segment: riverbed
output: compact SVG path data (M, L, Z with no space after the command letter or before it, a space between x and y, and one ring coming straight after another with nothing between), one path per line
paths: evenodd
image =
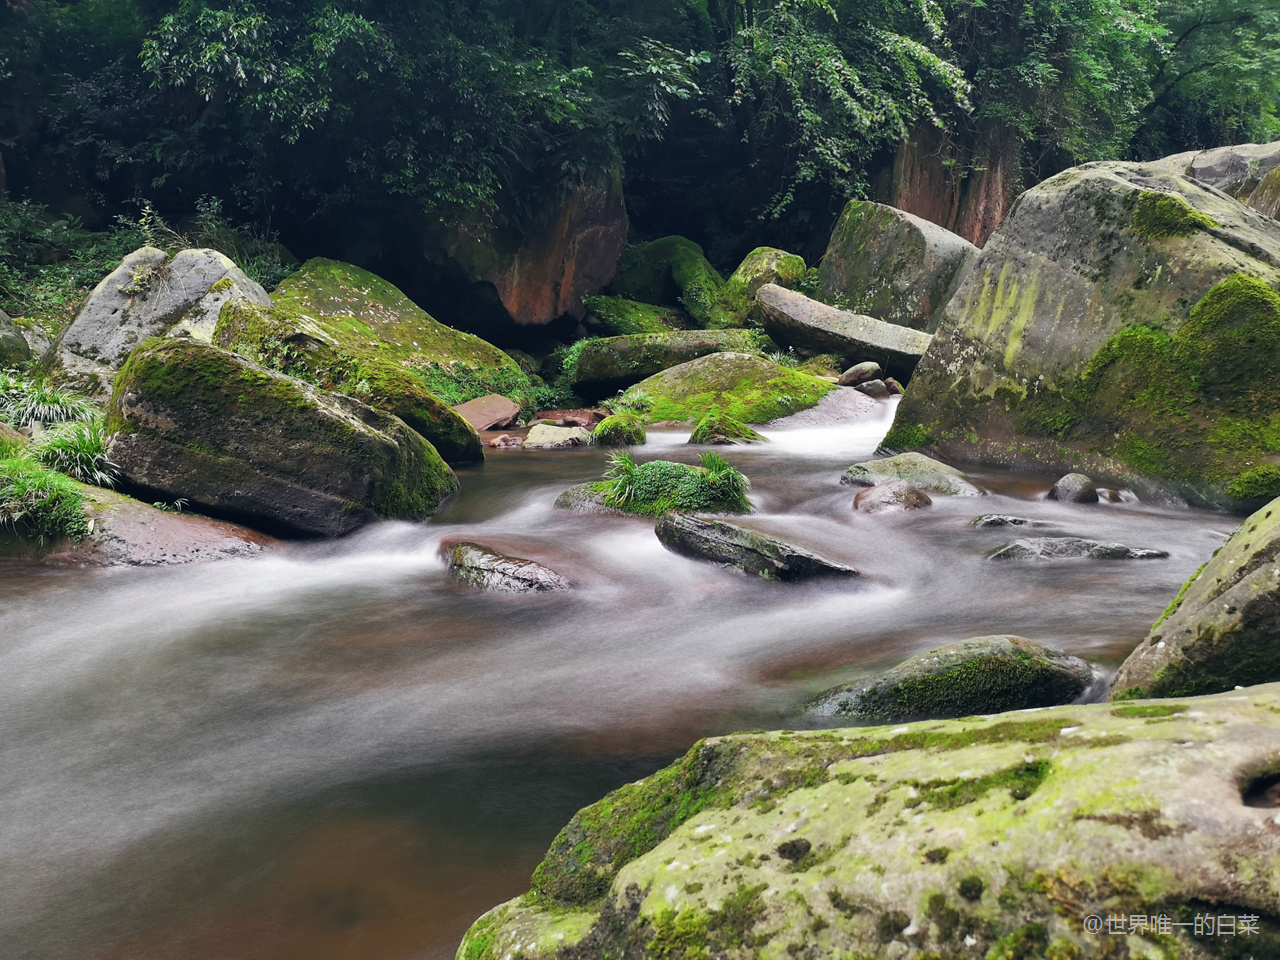
M200 958L204 960L448 960L476 915L527 888L530 871L574 810L664 765L701 737L745 729L799 726L798 707L812 693L958 638L1010 632L1056 644L1091 661L1104 679L1238 521L1225 514L1120 499L1086 507L1045 500L1052 477L975 470L984 498L935 497L931 509L890 516L855 515L839 474L852 462L870 458L891 423L892 402L850 423L797 422L763 430L771 443L719 449L753 481L751 524L859 569L862 577L795 584L767 582L670 554L642 518L575 515L552 506L562 489L602 474L606 450L493 451L483 466L459 469L462 490L427 524L385 523L335 543L293 545L254 559L162 569L52 569L10 562L0 567L0 912L0 942L13 960ZM478 593L450 578L438 556L442 540L468 538L550 565L577 584L571 593L519 596ZM969 526L979 513L1008 513L1049 522L1037 535L1075 535L1167 550L1167 560L992 563L985 554L1023 533ZM635 457L697 461L686 430L654 431Z

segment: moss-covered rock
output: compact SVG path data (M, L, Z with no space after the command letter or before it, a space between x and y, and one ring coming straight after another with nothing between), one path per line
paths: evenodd
M918 453L907 453L881 459L856 463L846 469L840 480L842 484L863 487L870 487L893 481L904 481L919 489L937 494L955 496L979 496L982 492L966 479L963 473L955 468Z
M694 427L688 442L692 444L703 444L726 445L753 442L768 442L766 438L746 424L721 412L718 408L714 408L701 418Z
M31 351L27 341L21 330L8 315L0 310L0 370L11 369L25 364L31 357Z
M644 303L681 306L699 326L708 326L713 319L713 307L724 284L724 280L706 258L701 247L684 237L671 236L627 248L622 255L609 291L615 295Z
M764 321L754 308L756 294L763 285L772 284L788 289L795 289L816 280L815 271L810 271L801 257L773 247L759 247L750 252L725 283L713 301L707 326L714 328L728 328L749 326L760 327Z
M1279 834L1264 827L1275 811L1245 806L1241 794L1255 777L1273 772L1280 749L1280 685L1173 705L1066 705L1035 713L928 722L907 726L737 735L700 742L679 762L580 811L556 839L533 876L532 891L483 916L463 941L459 956L497 958L518 952L528 960L593 956L784 958L789 957L967 957L1094 960L1115 956L1118 944L1132 957L1209 960L1223 940L1194 936L1195 914L1246 916L1250 932L1231 943L1256 957L1280 953ZM1085 932L1085 919L1169 916L1168 930L1146 928L1121 936Z
M934 330L933 318L949 298L962 269L978 253L976 246L940 226L893 207L868 201L849 200L835 226L819 270L819 299L891 323L922 330Z
M256 365L232 353L187 338L147 341L135 350L117 376L108 413L107 431L116 434L107 453L129 486L166 501L185 499L196 509L270 531L305 536L338 536L377 518L421 519L431 515L442 499L457 489L457 479L428 442L397 418L342 395L326 393L300 381Z
M1058 649L1023 637L1001 635L966 639L911 658L886 673L867 680L834 688L815 697L807 712L819 717L843 717L893 721L948 718L1067 704L1082 694L1093 680L1089 664Z
M1262 214L1275 219L1280 218L1280 166L1276 166L1264 176L1248 201L1249 205Z
M427 389L421 377L405 367L384 361L360 361L356 368L357 380L351 391L362 401L396 416L430 442L446 463L453 464L484 460L483 444L476 429L464 418Z
M856 569L827 559L801 547L729 522L673 513L660 516L654 530L662 545L674 553L700 560L726 565L765 579L789 581L821 576L858 576Z
M1087 474L1104 482L1174 490L1197 502L1229 503L1228 487L1248 470L1280 461L1277 317L1280 313L1280 224L1214 191L1155 166L1098 162L1069 170L1026 192L988 243L945 310L934 343L918 368L884 445L897 449L926 448L950 459Z
M715 453L704 453L701 467L663 460L654 460L637 464L627 452L617 452L603 480L570 488L554 502L557 507L583 513L620 513L656 517L669 512L726 513L749 513L752 507L746 495L751 483Z
M1211 693L1280 680L1280 581L1276 561L1280 551L1280 501L1273 501L1246 519L1202 568L1193 575L1144 639L1121 666L1112 684L1112 698L1139 696L1166 697Z
M596 426L592 432L594 443L598 445L623 446L644 444L647 438L643 420L635 413L624 411L607 417Z
M742 422L754 424L764 423L812 407L835 387L833 383L783 367L759 356L737 352L721 352L707 355L671 368L641 382L635 389L647 395L652 402L645 416L651 422L666 420L696 421L715 410Z
M691 325L689 318L679 308L638 302L621 297L597 296L583 300L587 311L584 324L591 333L606 337L653 333L663 333L678 329L685 329Z
M684 331L603 338L586 342L575 353L572 369L565 369L574 392L588 400L597 400L633 385L664 370L711 353L731 351L742 353L757 353L757 341L753 334L744 330L721 330L717 331Z

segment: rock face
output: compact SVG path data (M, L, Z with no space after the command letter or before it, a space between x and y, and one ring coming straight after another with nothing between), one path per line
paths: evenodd
M572 377L574 393L589 400L599 400L667 369L711 353L722 352L752 353L757 351L757 341L750 332L743 330L719 330L715 331L680 331L605 338L586 343L580 350Z
M482 442L475 428L443 401L429 391L420 377L402 366L386 362L366 362L360 365L360 393L363 401L397 417L429 442L448 464L457 464L484 460Z
M833 353L847 361L875 360L891 375L904 380L909 379L933 338L928 334L835 308L775 285L765 285L757 292L756 301L763 312L765 331L779 343L821 352Z
M1153 559L1169 557L1167 552L1155 549L1130 547L1119 543L1095 541L1076 537L1047 537L1016 540L992 553L989 558L993 560L1037 560L1088 559L1118 560L1133 559Z
M514 425L521 411L519 405L501 395L491 394L463 403L452 409L477 430L500 429Z
M561 449L579 446L590 446L593 441L592 432L582 427L562 427L546 424L535 424L530 430L523 443L524 449Z
M691 433L688 444L734 445L742 443L767 442L766 438L746 424L715 411L700 419Z
M451 574L470 585L490 591L512 593L544 592L569 589L573 585L570 581L549 568L530 560L507 556L484 544L464 541L442 547L442 555Z
M1245 203L1249 203L1257 188L1270 172L1280 166L1280 142L1266 144L1241 144L1184 153L1161 159L1157 164L1219 190Z
M873 514L880 513L895 513L924 508L932 504L931 498L921 490L904 481L894 480L867 488L855 495L853 506L856 511Z
M815 406L835 385L819 378L783 367L759 356L733 352L718 352L672 367L641 382L633 389L646 395L653 401L646 415L650 422L667 420L696 421L714 411L746 423L760 424Z
M1220 939L1195 936L1192 926L1120 936L1085 932L1088 917L1161 915L1190 924L1197 913L1248 918L1248 932L1231 943L1243 956L1270 957L1280 952L1280 934L1270 919L1280 913L1280 835L1270 822L1276 811L1242 803L1242 786L1273 766L1280 749L1280 686L1269 685L1180 704L1062 706L1040 712L886 727L735 735L701 741L675 764L580 811L557 837L531 879L535 896L515 899L483 915L465 937L458 956L476 960L594 957L907 957L1068 958L1094 960L1121 955L1207 960L1219 955Z
M133 348L147 338L165 333L201 302L213 287L225 279L219 290L233 291L247 302L261 306L271 304L266 292L223 254L207 249L182 250L171 259L161 250L145 246L123 258L120 265L97 285L77 317L54 343L55 356L48 359L54 373L74 379L83 389L105 393L113 376Z
M1194 181L1153 166L1106 162L1075 167L1025 192L974 263L945 309L934 341L916 373L884 445L898 449L927 448L947 458L1012 466L1087 472L1096 479L1172 487L1191 499L1218 501L1272 455L1260 432L1280 403L1280 224Z
M1048 499L1072 503L1097 503L1099 499L1096 486L1086 474L1072 473L1062 477L1054 483L1047 495Z
M1280 582L1275 559L1280 552L1280 502L1272 502L1248 518L1184 587L1147 636L1122 664L1112 684L1112 698L1139 696L1169 697L1229 690L1238 685L1252 685L1280 679Z
M837 222L819 269L819 298L828 303L838 302L852 312L920 330L934 330L933 316L948 300L962 267L979 252L974 245L936 224L892 207L868 201L850 200Z
M375 519L421 519L431 515L442 499L457 489L457 480L430 444L395 417L340 395L328 394L216 348L184 338L152 341L136 349L117 377L108 414L108 432L116 435L108 450L125 483L166 501L188 499L193 508L272 531L298 536L339 536Z
M30 359L31 353L28 343L21 331L8 315L0 310L0 369L5 369L25 363Z
M746 573L769 579L789 581L822 575L857 576L857 571L799 547L721 520L711 520L678 513L668 513L659 518L655 527L657 537L667 549L684 556L732 566Z
M967 639L911 658L881 676L824 692L812 701L808 712L815 716L833 718L843 717L893 721L948 718L1068 704L1086 691L1092 680L1092 670L1086 662L1054 648L1022 637L1001 635Z
M841 477L841 484L869 487L893 481L906 481L916 488L936 494L956 496L980 496L983 492L969 482L959 470L918 453L907 453L877 460L867 461L851 465Z

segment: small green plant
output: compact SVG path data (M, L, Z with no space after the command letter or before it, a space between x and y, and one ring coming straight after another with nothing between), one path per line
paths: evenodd
M637 465L629 453L621 451L612 456L604 480L595 487L605 494L606 503L615 508L642 515L654 516L670 511L747 513L751 508L745 493L750 489L750 481L715 452L704 453L701 468L659 459Z
M653 402L652 397L644 390L633 387L604 402L602 406L607 410L615 414L627 412L638 414L644 414L652 408Z
M108 459L106 452L106 440L103 423L100 419L60 424L46 432L35 447L34 454L39 463L82 482L105 487L113 487L117 466Z
M30 426L35 423L44 424L67 422L91 419L100 413L93 401L82 395L55 387L43 380L21 381L8 380L7 390L0 383L0 420L19 427Z
M0 461L0 526L8 527L25 536L31 536L42 542L47 539L67 537L78 542L89 534L89 526L83 510L83 497L73 481L59 473L42 466L30 457L20 455Z

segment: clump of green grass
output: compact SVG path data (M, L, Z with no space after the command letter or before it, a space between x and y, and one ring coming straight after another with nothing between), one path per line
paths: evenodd
M714 451L703 454L700 467L660 460L637 464L627 452L618 452L612 457L604 480L598 486L609 506L636 514L656 516L669 511L747 513L751 508L747 495L751 481Z
M645 390L633 387L602 403L602 407L613 414L627 413L640 414L646 413L653 405L652 397Z
M93 401L82 395L56 387L43 380L21 380L5 377L0 380L0 421L9 423L16 427L26 427L36 424L48 424L81 421L99 416L99 409Z
M40 464L85 483L106 487L113 487L117 466L108 459L106 451L107 438L101 418L86 421L60 424L46 432L35 446L34 455Z
M83 511L84 497L71 479L40 464L30 457L20 455L0 460L0 527L7 527L24 536L33 537L41 541L66 537L79 542L89 534L89 526Z

